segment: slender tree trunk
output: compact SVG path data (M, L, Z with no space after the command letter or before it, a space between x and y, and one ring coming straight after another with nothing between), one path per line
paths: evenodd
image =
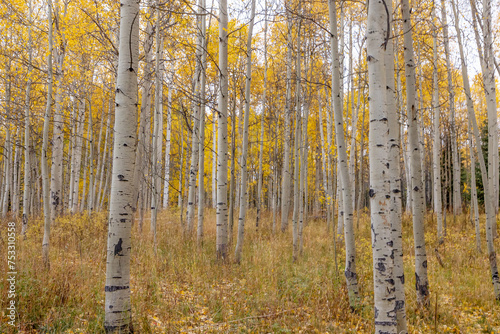
M460 215L462 211L460 177L460 165L458 157L458 153L455 118L455 95L452 80L452 76L450 58L450 54L448 32L448 26L446 12L446 0L441 0L441 13L443 28L444 44L446 60L448 85L449 97L450 120L451 143L453 166L453 182L452 180L453 188L453 215Z
M155 38L156 42L155 51L155 94L153 134L152 161L151 198L152 196L151 211L151 219L150 223L151 229L151 234L153 235L155 250L156 252L156 247L157 215L161 200L161 174L162 152L163 130L163 111L162 107L163 95L163 76L162 67L160 63L163 55L162 49L163 47L162 37L160 33L161 29L161 14L159 8L160 3L157 0L157 6L156 10L157 20L155 31Z
M217 226L216 237L216 253L218 259L225 260L227 256L227 243L228 239L227 220L227 119L228 115L227 111L228 99L228 22L227 0L219 0L219 8L220 13L219 18L219 71L220 89L218 119L218 149L217 162L218 166L217 171L217 198L216 221Z
M248 203L248 196L247 181L248 177L247 164L249 133L249 120L251 96L251 69L252 41L255 13L255 6L256 0L252 0L250 21L247 40L246 71L245 100L245 106L243 130L243 134L242 151L240 163L241 169L241 185L240 195L241 197L240 202L238 224L238 231L237 242L235 252L235 262L240 264L244 237L244 231L247 207Z
M476 164L474 152L473 133L471 121L472 120L468 119L468 132L470 147L469 145L469 150L471 162L470 172L471 174L471 217L475 227L476 247L478 253L481 253L481 244L480 227L478 207L477 191L476 178Z
M216 113L213 113L212 120L212 139L213 143L212 154L212 204L213 208L217 208L217 120Z
M440 113L439 98L438 75L438 67L437 60L438 56L437 41L437 27L434 22L433 35L433 92L432 101L434 114L433 123L433 186L434 210L437 217L437 230L438 242L440 243L444 242L443 218L442 215L441 183L441 149L440 126ZM432 12L432 20L435 21L435 4L434 2Z
M301 22L300 20L298 26L297 39L296 72L296 89L295 93L296 101L295 136L294 141L294 187L293 191L294 197L294 203L292 220L293 224L293 258L295 262L298 258L299 248L299 229L298 214L302 201L299 202L300 190L300 170L301 158L299 146L301 144L301 133L300 129L301 123L301 108L302 104L301 95L301 37Z
M413 230L415 253L415 271L416 281L417 303L421 306L427 306L429 302L429 291L427 273L427 260L425 242L424 219L424 190L422 181L421 156L421 147L419 144L419 130L418 121L419 113L415 103L415 66L414 62L412 28L410 16L410 9L409 0L402 0L402 10L404 38L404 51L406 86L406 110L409 124L408 129L408 135L409 149L411 153L410 158L412 201Z
M401 159L400 153L401 149L401 138L399 114L396 103L396 90L394 78L395 68L394 57L393 32L392 26L394 21L392 15L393 11L391 2L387 2L387 7L389 14L389 21L391 25L389 32L389 38L385 47L385 54L384 58L385 62L386 92L386 103L388 135L387 157L388 173L390 200L388 207L389 211L388 216L391 228L390 238L392 239L392 254L394 265L393 273L395 293L396 329L396 334L408 334L406 319L405 294L404 283L405 279L404 274L403 251L402 224L402 210L401 167L400 163ZM377 173L381 171L374 171Z
M167 127L166 131L165 152L165 165L164 184L163 205L164 210L169 207L169 199L170 191L169 193L170 181L170 161L171 139L172 115L172 87L169 87L168 91L167 110Z
M206 91L206 80L207 58L208 46L206 33L206 0L200 0L201 5L200 14L205 14L201 16L201 22L200 22L202 54L201 59L200 98L200 129L199 152L199 175L198 198L198 210L197 233L197 239L198 245L202 245L204 230L203 226L205 203L205 186L204 182L205 178L205 121L206 115L205 111L206 107Z
M43 143L41 155L42 180L43 196L44 228L44 232L42 244L42 259L46 269L50 267L49 256L50 224L51 226L50 215L50 196L49 181L48 158L48 143L50 115L51 110L53 85L52 64L53 38L52 33L53 33L52 20L52 1L48 0L47 6L48 10L48 25L49 23L48 39L49 47L47 59L48 64L47 68L48 78L47 96L43 130Z
M260 129L259 152L259 169L258 174L257 197L257 206L256 225L256 229L258 229L261 216L262 196L263 162L263 153L264 131L264 123L267 98L268 65L267 48L267 33L268 29L267 14L267 0L265 0L264 31L264 84L262 102L262 110L260 120Z
M339 66L338 45L337 26L336 9L334 0L329 0L329 10L330 32L331 36L330 40L332 59L332 97L334 108L334 115L337 150L339 158L339 169L342 179L344 210L344 225L345 247L346 254L345 273L350 304L352 308L356 307L359 303L356 267L356 262L353 223L353 213L349 175L347 163L347 157L346 148L343 125L343 119L340 96L340 81Z
M130 267L131 245L131 232L134 202L133 184L136 143L138 91L137 75L139 36L139 3L134 0L123 0L120 9L120 36L116 97L116 111L114 131L113 165L111 183L110 203L109 208L105 300L105 315L104 326L107 333L124 333L133 332L130 295Z
M477 152L480 164L484 190L486 218L486 236L488 256L490 264L490 269L495 296L496 300L500 300L500 283L497 264L496 254L494 244L493 226L496 222L493 201L485 200L491 197L487 171L482 151L480 147L477 147ZM471 120L476 146L480 143L479 131L477 126L470 87L467 69L459 25L458 11L455 4L452 0L452 6L455 19L455 26L457 34L457 38L461 59L462 77L468 112L468 118Z
M498 146L499 142L498 135L498 124L496 90L494 64L494 52L492 32L492 0L483 0L483 16L484 52L484 67L483 78L487 110L488 118L488 180L494 208L496 213L498 213L499 201L499 159ZM492 228L493 237L497 238L497 223L495 219Z
M30 195L29 197L31 182L30 146L30 114L31 100L32 68L33 70L32 61L33 56L32 39L32 12L33 14L32 0L29 0L29 14L28 37L28 64L27 77L25 105L24 109L25 115L25 133L24 144L25 148L24 155L25 160L24 163L24 179L23 202L23 209L22 222L23 222L21 235L25 236L28 226L28 217L30 214Z
M290 181L291 177L290 170L290 142L291 120L291 83L292 43L292 28L291 13L287 10L287 27L288 31L287 35L286 74L286 87L285 110L284 149L284 157L282 175L281 206L281 231L285 232L288 226L288 220L290 201Z

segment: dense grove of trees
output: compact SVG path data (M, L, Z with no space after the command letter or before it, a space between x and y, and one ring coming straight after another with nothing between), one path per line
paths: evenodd
M304 226L314 218L335 232L335 250L342 241L346 251L344 268L350 306L356 310L360 302L357 279L355 226L362 211L370 212L374 271L375 325L376 333L406 333L401 215L412 215L415 253L416 297L421 308L429 306L424 214L430 210L437 222L438 243L446 243L446 215L471 214L478 251L482 248L479 213L486 212L486 246L490 267L495 297L500 301L500 286L494 241L497 236L496 219L499 207L499 173L496 77L500 72L497 59L498 12L491 1L427 0L392 2L307 1L301 0L232 3L199 1L155 1L30 0L1 2L0 94L2 98L0 137L0 207L2 218L22 219L22 234L30 233L30 224L35 217L44 218L43 257L46 268L50 268L50 228L62 216L108 210L109 220L106 283L106 331L131 331L130 283L131 225L149 223L156 244L157 218L162 209L177 212L186 238L196 238L199 246L203 246L205 214L216 214L217 233L215 256L221 261L243 262L245 228L270 228L273 233L291 233L294 262L302 258ZM262 225L262 212L271 212L271 224ZM256 221L248 219L247 211L256 209Z

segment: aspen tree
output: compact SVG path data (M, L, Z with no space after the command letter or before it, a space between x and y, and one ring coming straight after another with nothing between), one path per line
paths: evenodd
M292 21L290 12L287 8L287 39L286 70L286 86L285 109L284 140L284 158L282 170L281 210L281 231L285 232L288 226L288 220L290 201L290 181L291 177L290 168L290 146L291 116L291 70L292 56Z
M414 238L415 258L415 267L417 302L420 306L427 306L429 302L429 291L427 273L427 259L425 241L424 218L424 191L422 179L422 168L421 164L422 156L422 149L419 142L419 126L418 122L419 114L415 104L415 96L416 92L415 83L415 66L414 62L412 29L409 0L402 0L402 11L404 38L404 52L406 87L406 110L409 124L408 129L408 142L410 154L411 183L412 195L411 199L412 203L413 234Z
M299 203L300 189L300 171L301 157L299 148L301 130L300 128L301 124L301 109L302 105L301 98L301 36L301 22L300 20L298 26L297 39L296 72L296 89L295 93L296 101L295 133L294 144L294 186L293 190L294 198L294 203L292 220L293 224L293 258L295 262L298 258L299 246L299 230L298 213L300 205Z
M138 137L133 180L134 186L133 190L134 194L133 211L135 212L139 205L140 215L140 221L139 225L142 226L143 218L143 214L145 210L145 197L148 191L145 183L148 166L150 141L151 115L151 90L153 82L153 31L154 27L150 19L146 24L146 37L143 45L144 51L144 69L143 82L141 92L141 102L139 126L139 132ZM147 0L148 18L153 18L153 0Z
M479 219L478 204L476 178L476 164L474 152L473 132L472 127L471 121L472 120L468 119L468 137L470 145L469 148L470 159L471 189L471 204L472 208L470 209L471 219L474 223L475 228L476 244L476 249L478 253L481 253L481 247L480 224Z
M449 97L450 122L451 144L453 167L452 179L453 201L453 211L454 215L460 215L462 211L460 178L460 164L458 155L457 139L455 117L455 95L452 80L452 75L450 59L450 53L448 31L448 27L446 11L446 0L441 0L441 13L443 28L444 45L445 51L447 74Z
M32 63L33 59L32 32L32 17L33 13L32 0L29 0L28 4L29 8L28 41L28 62L27 77L24 112L25 112L25 123L24 144L25 148L24 153L24 180L23 199L22 230L21 235L25 235L28 227L28 217L30 213L30 197L29 195L31 183L30 148L30 111L31 97L32 71L33 67Z
M52 101L53 79L52 57L53 47L53 34L52 11L52 1L48 0L47 4L48 14L48 46L47 65L48 81L46 106L43 129L43 143L41 157L42 180L43 198L44 226L44 232L42 244L42 259L46 268L50 267L49 259L50 225L51 225L50 216L50 196L49 181L48 158L48 143L50 115Z
M132 0L122 0L120 10L120 37L116 89L116 109L114 133L113 161L109 210L105 296L105 314L104 327L107 333L124 333L133 332L130 295L130 275L131 231L134 201L133 194L133 184L137 123L138 84L137 78L139 35L139 2Z
M440 107L439 98L438 75L438 67L437 60L438 56L437 41L437 28L435 20L435 0L433 0L432 19L434 23L433 30L433 84L432 107L434 112L433 125L433 189L434 209L437 219L437 234L439 243L445 242L444 241L443 218L441 192L441 153L440 122Z
M161 19L159 5L160 5L158 0L156 4L157 6L156 11L157 19L155 31L155 39L156 43L155 48L155 91L154 114L152 158L152 177L151 182L152 190L151 194L152 198L151 209L151 230L154 240L154 244L156 248L157 215L161 199L161 182L160 175L161 171L163 131L163 111L162 107L163 93L163 74L161 64L160 64L163 53L162 51L163 45L160 32L161 30Z
M486 200L487 198L491 198L491 190L489 186L487 170L483 154L481 147L477 147L477 153L479 160L484 190L486 218L486 233L487 249L490 266L490 271L496 300L500 300L500 282L497 264L496 253L494 245L493 225L496 223L495 211L493 201ZM462 75L464 94L465 92L468 113L468 117L472 124L472 129L476 145L477 146L480 142L479 132L475 116L467 68L465 60L461 32L459 26L459 20L458 11L456 3L452 0L452 7L455 20L455 26L457 34L457 40L459 47L461 62Z
M198 197L198 210L197 233L197 240L198 244L201 244L203 237L203 226L205 203L205 194L204 175L205 171L204 167L205 159L205 121L206 113L205 115L206 101L206 74L207 64L208 40L206 34L206 16L207 12L206 5L206 0L200 0L200 24L200 40L202 54L201 58L200 87L199 89L200 93L200 129L199 152L199 174Z
M172 117L172 87L169 87L168 91L167 104L167 126L166 130L165 153L165 160L164 183L163 206L164 210L169 207L169 199L170 191L169 193L170 181L170 161L171 139Z
M248 180L247 162L249 134L249 121L251 93L250 91L251 85L251 67L252 63L251 59L252 53L252 41L255 13L255 6L256 0L252 0L250 20L248 31L246 57L246 74L245 97L245 105L243 131L243 136L241 160L240 159L241 173L240 195L241 197L240 202L238 224L238 231L237 242L235 252L235 262L240 264L244 237L244 231L248 199L247 178Z
M387 67L393 68L388 63L393 61L392 55L388 49L389 40L391 36L390 29L391 20L387 4L381 1L377 2L371 1L368 6L367 41L367 57L369 84L369 110L370 118L369 141L370 176L370 200L372 239L375 312L375 333L397 333L397 313L395 292L394 267L394 255L399 256L394 251L394 243L392 230L395 224L395 215L391 217L391 197L390 176L394 176L391 172L391 165L400 161L392 161L393 156L389 155L389 143L389 139L393 129L389 127L395 121L390 119L395 117L395 108L392 101L388 104L387 97L394 91L386 92L388 87L393 87L393 71L387 70ZM386 78L389 73L390 79ZM392 84L387 81L391 80Z
M393 10L391 1L386 3L389 15L388 19L391 25L387 34L388 38L386 41L384 61L385 61L386 95L387 125L388 129L387 158L390 200L388 207L389 211L388 216L390 222L391 230L392 255L394 264L393 274L395 294L394 292L396 318L397 324L396 328L398 334L407 334L405 299L403 251L402 224L401 174L400 165L401 134L400 130L398 112L396 102L396 90L394 78L395 67L394 60L394 56L393 31L392 27L394 20L392 16Z
M335 133L336 136L337 150L339 158L339 173L342 179L342 188L344 207L344 231L346 255L345 272L350 305L353 309L359 303L356 267L356 262L353 223L353 212L348 168L346 148L343 125L343 120L340 96L340 76L339 67L338 44L337 25L336 8L334 0L329 0L330 43L332 60L332 97L334 109Z
M266 108L267 96L268 67L267 44L267 33L268 29L267 10L267 0L265 0L264 9L265 13L264 14L264 75L262 104L262 108L260 120L260 129L259 152L259 163L257 191L257 207L256 226L256 230L259 226L259 222L261 217L262 195L263 169L263 154L264 132L264 121Z
M498 212L499 200L499 159L498 146L499 142L498 135L498 124L495 77L494 64L494 53L492 33L492 0L483 0L483 14L484 54L483 80L486 102L488 118L488 179L492 202L496 213ZM495 219L492 228L493 237L497 237L497 223Z
M216 250L217 258L221 260L225 260L227 256L227 243L228 239L227 218L227 119L228 115L227 111L228 101L228 21L227 0L219 0L219 9L220 13L219 20L219 77L220 85L218 119L217 123L218 127L217 181L217 198L216 221L217 228L216 235Z
M212 207L215 208L217 207L217 117L215 111L212 116L212 172Z
M21 146L20 141L21 134L19 126L16 131L15 150L12 169L13 173L13 187L11 205L11 210L14 216L17 216L19 209L19 199L20 165L20 150Z

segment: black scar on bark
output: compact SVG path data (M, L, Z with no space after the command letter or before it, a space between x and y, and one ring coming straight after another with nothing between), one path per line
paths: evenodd
M415 286L418 293L426 299L427 299L428 294L429 296L428 285L426 284L421 284L421 281L419 276L416 272L415 274L416 279Z
M122 237L121 239L120 237L118 242L114 247L114 256L122 256L121 251L122 253Z
M425 268L427 268L427 260L425 260L424 262L423 260L422 266Z
M404 309L405 302L402 300L396 300L395 310L400 310Z
M385 272L386 270L384 263L380 262L377 262L377 264L376 269L382 272Z
M369 192L369 196L372 197L375 195L375 190L374 189L370 189Z
M125 180L125 176L120 174L116 177L118 177L119 181L121 181Z
M419 191L419 190L418 186L415 186L413 190L415 191Z
M115 291L129 289L129 286L105 286L105 292L113 292ZM110 308L113 308L112 304L111 306L110 304Z

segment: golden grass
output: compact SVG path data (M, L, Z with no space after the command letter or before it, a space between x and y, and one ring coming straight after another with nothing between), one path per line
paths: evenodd
M349 310L343 275L344 250L338 249L338 273L334 265L332 232L327 233L325 221L312 221L304 228L304 253L297 263L292 262L291 232L271 234L270 217L265 214L259 232L255 228L254 211L250 211L247 223L242 263L238 265L231 263L221 264L215 260L215 215L213 210L206 210L205 241L201 248L197 247L196 240L183 238L177 210L161 213L158 225L158 244L156 256L148 228L149 222L144 222L144 230L139 234L137 223L133 230L133 252L131 266L131 283L134 329L142 333L373 333L373 312L372 263L369 218L363 213L356 236L358 261L357 265L362 307L355 314ZM51 263L50 271L44 270L41 258L42 221L33 221L26 240L18 239L18 321L21 333L103 333L106 232L106 215L102 213L93 215L91 219L84 215L61 218L52 230L50 257ZM427 310L417 309L414 289L412 228L410 217L405 217L403 221L406 282L407 316L410 333L500 333L500 307L494 300L487 256L476 252L472 226L459 217L454 224L449 216L446 243L438 248L444 267L438 264L434 250L436 246L435 227L429 218L427 229L427 245L431 300L431 307ZM2 316L0 332L15 333L5 322L6 299L6 281L1 277L0 289ZM2 226L1 255L6 248L6 223ZM1 260L0 273L7 272L6 261Z

